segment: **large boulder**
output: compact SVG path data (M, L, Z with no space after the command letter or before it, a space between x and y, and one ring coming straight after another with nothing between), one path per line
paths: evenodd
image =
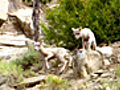
M32 17L32 9L28 8L21 8L23 9L18 9L18 10L12 13L9 13L10 16L12 16L16 17L16 19L21 29L27 37L28 37L32 39L33 35L33 30Z
M14 36L5 35L1 35L0 38L0 57L1 61L3 59L8 59L6 60L13 59L22 55L22 53L27 51L28 49L26 46L25 40L26 41L32 41L30 39L25 37L24 35Z
M105 57L111 57L109 56L113 55L114 49L110 46L105 46L103 47L99 47L95 48L97 49L97 51L101 52L104 56Z
M6 21L8 17L7 12L8 14L8 8L9 4L8 0L0 0L0 26Z
M75 76L81 77L82 78L86 77L90 74L95 72L101 68L102 64L102 55L98 52L93 50L89 51L88 51L81 49L77 51L75 58L73 64L74 62L73 68Z

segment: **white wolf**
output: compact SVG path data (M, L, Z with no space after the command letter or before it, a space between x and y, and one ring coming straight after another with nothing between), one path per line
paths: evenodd
M91 43L93 45L93 49L96 50L96 45L97 47L96 42L96 40L93 32L88 28L81 29L83 28L82 27L75 29L76 28L72 28L72 30L74 34L76 39L80 38L81 36L82 40L82 48L85 49L85 44L87 48L87 50L91 50Z

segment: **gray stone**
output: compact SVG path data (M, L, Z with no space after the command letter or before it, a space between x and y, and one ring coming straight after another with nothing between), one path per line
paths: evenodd
M22 85L29 86L39 82L45 80L46 75L45 77L45 75L42 75L34 77L24 79L23 82L22 82L19 84L17 85ZM15 86L17 86L16 84Z
M108 59L104 59L103 61L104 65L108 66L109 64L110 66L110 63Z
M102 57L100 53L96 51L90 50L92 51L88 51L81 49L77 51L77 53L76 57L74 61L74 67L73 65L74 71L75 76L78 75L81 77L87 77L88 74L89 76L89 74L94 72L98 70L98 68L99 70L102 65Z
M11 87L6 84L4 84L0 86L0 90L15 90L15 89Z
M101 52L104 56L109 57L112 55L113 55L113 48L109 46L106 46L102 47L97 47L96 49Z
M1 78L0 79L0 85L4 84L7 80L7 78L3 77Z
M27 40L31 40L27 38L24 38L26 37L22 35L20 36L11 36L7 35L3 35L1 36L0 37L0 44L5 45L16 46L21 47L22 46L26 46L25 41Z
M32 17L32 9L27 8L25 9L20 9L15 12L11 13L8 14L11 16L17 17L16 18L17 21L20 26L21 30L23 30L23 31L27 37L32 38L33 36L33 30Z

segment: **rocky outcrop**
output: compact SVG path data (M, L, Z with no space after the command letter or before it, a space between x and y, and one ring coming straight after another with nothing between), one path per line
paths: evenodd
M33 85L41 81L44 81L46 76L47 75L42 75L38 76L30 78L24 79L25 80L18 85L23 85L28 86Z
M90 50L92 51L88 51L81 49L77 51L76 56L74 60L74 67L73 65L74 69L74 72L75 76L78 76L82 78L83 77L87 77L89 74L94 72L98 70L98 68L99 70L102 65L102 57L100 53L96 51Z
M11 13L8 14L11 16L17 17L16 18L16 19L21 29L27 37L32 38L33 37L33 33L32 29L33 31L32 17L32 9L27 8L25 9L20 9L15 12Z
M24 35L16 36L15 36L4 35L0 36L0 44L3 45L10 46L23 47L26 45L25 42L25 41L29 41L31 39L26 38Z
M27 49L25 41L30 41L30 39L25 37L24 35L14 36L5 35L1 35L0 38L0 59L2 60L3 59L7 59L5 60L9 59L13 59L19 56L24 52L28 50L28 47Z
M97 50L101 52L105 57L110 57L113 53L113 48L109 46L105 46L103 47L97 47Z
M112 47L108 46L103 46L105 47L97 47L97 49L95 52L94 50L88 51L81 49L79 51L78 49L74 58L74 66L73 64L75 76L84 77L86 77L90 74L95 72L101 68L104 68L112 64L110 63L114 61L111 61L111 58L114 53L114 51Z
M0 0L0 26L6 21L8 17L7 12L8 14L8 8L9 4L8 0Z
M0 14L0 18L1 18L3 16L7 18L4 18L4 24L2 25L0 24L1 25L0 30L0 35L1 33L0 38L0 60L5 60L3 59L8 60L13 59L22 55L22 53L28 50L28 47L27 49L25 41L29 41L30 39L25 37L27 36L31 38L32 38L32 18L31 20L32 13L32 9L25 8L25 6L21 10L21 7L19 7L24 5L21 5L17 2L13 0L0 0L0 7L1 5L0 10L1 10ZM1 22L3 21L0 19L0 21Z
M3 76L3 75L0 74L0 90L16 90L8 85L8 81L9 79L8 78Z
M21 29L27 37L32 38L33 37L33 33L32 29L33 31L32 18L32 12L33 12L32 8L28 8L23 5L19 4L19 3L13 0L0 0L0 26L1 28L2 24L8 20L9 20L9 17L15 17L18 25L19 29Z

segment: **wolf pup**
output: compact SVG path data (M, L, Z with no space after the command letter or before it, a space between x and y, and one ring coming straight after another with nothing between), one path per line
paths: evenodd
M96 48L97 44L96 46L96 40L93 32L88 28L81 29L83 28L81 27L76 29L74 28L72 28L72 30L74 34L76 39L79 39L81 36L82 40L82 48L85 49L85 44L87 49L87 50L91 50L91 43L93 45L93 49L96 50Z
M60 73L62 73L65 68L67 64L68 61L68 64L71 68L72 64L72 58L69 53L69 50L66 49L61 47L49 48L44 48L43 44L43 40L40 41L42 42L34 42L35 50L39 51L41 54L45 56L45 64L48 70L50 68L48 63L48 59L49 60L53 57L58 59L59 60L63 63L63 65L60 70Z

